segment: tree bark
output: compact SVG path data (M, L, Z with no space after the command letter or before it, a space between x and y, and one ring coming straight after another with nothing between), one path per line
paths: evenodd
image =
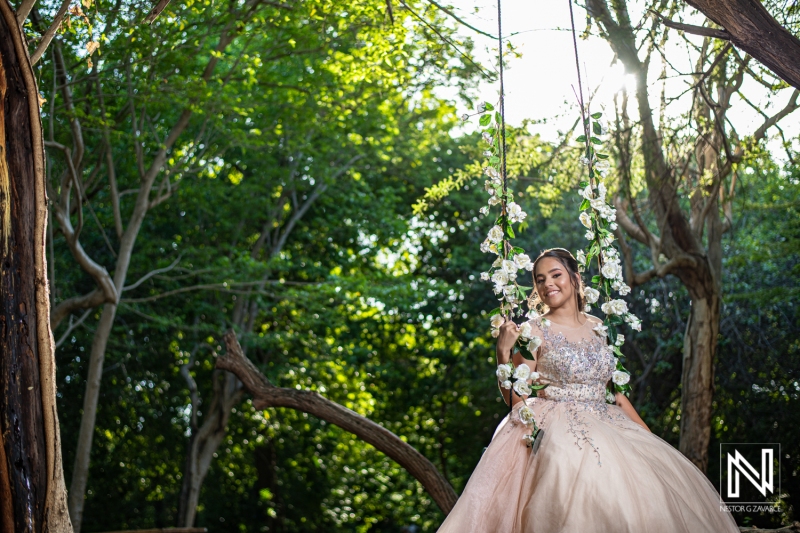
M708 464L708 448L710 440L712 405L714 389L714 360L718 339L720 319L720 296L716 292L703 297L693 297L691 309L684 338L682 377L681 416L679 450L702 471L706 472Z
M236 375L253 397L253 404L256 409L265 409L271 407L287 407L305 412L350 432L360 439L372 445L395 461L417 479L445 514L449 514L457 499L457 495L452 487L429 460L410 445L382 426L340 405L325 398L314 391L274 387L244 354L233 331L228 331L225 336L227 353L219 357L216 364L217 369L226 370Z
M779 24L758 0L686 0L688 4L697 9L729 33L731 42L758 60L782 79L796 88L800 89L800 40Z
M49 293L45 254L45 238L47 219L43 142L37 88L25 40L13 10L6 0L0 0L0 299L3 303L0 313L0 533L25 532L68 532L72 530L67 510L61 455L60 435L56 407L54 342L49 326Z

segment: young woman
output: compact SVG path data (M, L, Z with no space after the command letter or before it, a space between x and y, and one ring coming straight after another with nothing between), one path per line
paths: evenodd
M553 249L543 252L534 263L535 291L545 315L527 322L542 342L531 361L512 351L520 335L520 326L509 320L501 326L496 349L498 363L528 364L538 384L549 384L534 397L514 397L512 413L501 422L454 509L439 529L439 533L508 533L589 532L735 533L739 530L729 512L720 509L720 496L701 471L672 446L651 432L624 395L617 393L614 404L606 403L607 385L615 368L614 356L602 331L593 329L602 321L581 311L586 307L576 259L565 249ZM531 448L522 438L531 430L519 420L519 411L525 405L532 409L541 432ZM507 403L509 390L500 388Z

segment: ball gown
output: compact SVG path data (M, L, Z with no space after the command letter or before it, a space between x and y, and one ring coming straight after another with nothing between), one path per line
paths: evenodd
M579 328L569 328L539 318L530 320L534 333L543 340L535 361L540 383L550 383L538 395L517 403L511 413L502 420L457 503L439 529L439 533L553 533L557 532L662 533L738 533L739 529L729 512L720 506L720 496L715 488L698 468L667 442L633 421L617 406L605 402L606 386L615 368L614 356L603 335L592 330L599 320L586 314L587 322ZM533 409L541 433L533 447L528 447L522 437L531 430L520 421L518 413L524 402Z

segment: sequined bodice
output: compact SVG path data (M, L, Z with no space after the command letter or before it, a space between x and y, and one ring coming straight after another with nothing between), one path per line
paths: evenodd
M588 402L605 402L606 385L611 378L615 367L613 351L607 346L605 336L599 336L587 325L583 331L573 336L569 341L563 332L556 331L557 325L539 322L535 325L540 327L543 337L542 347L537 360L536 370L540 373L540 382L550 384L546 389L539 391L538 396L546 399Z

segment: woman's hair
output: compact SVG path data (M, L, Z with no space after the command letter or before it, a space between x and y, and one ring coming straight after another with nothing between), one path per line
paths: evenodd
M575 290L577 309L578 313L584 311L586 303L582 278L579 274L579 266L577 261L568 250L561 248L552 248L544 251L537 257L533 264L532 274L533 276L533 290L529 302L529 306L531 309L535 308L542 314L546 313L548 309L540 297L536 288L536 268L538 263L545 258L553 258L559 261L563 265L570 277L572 285Z

